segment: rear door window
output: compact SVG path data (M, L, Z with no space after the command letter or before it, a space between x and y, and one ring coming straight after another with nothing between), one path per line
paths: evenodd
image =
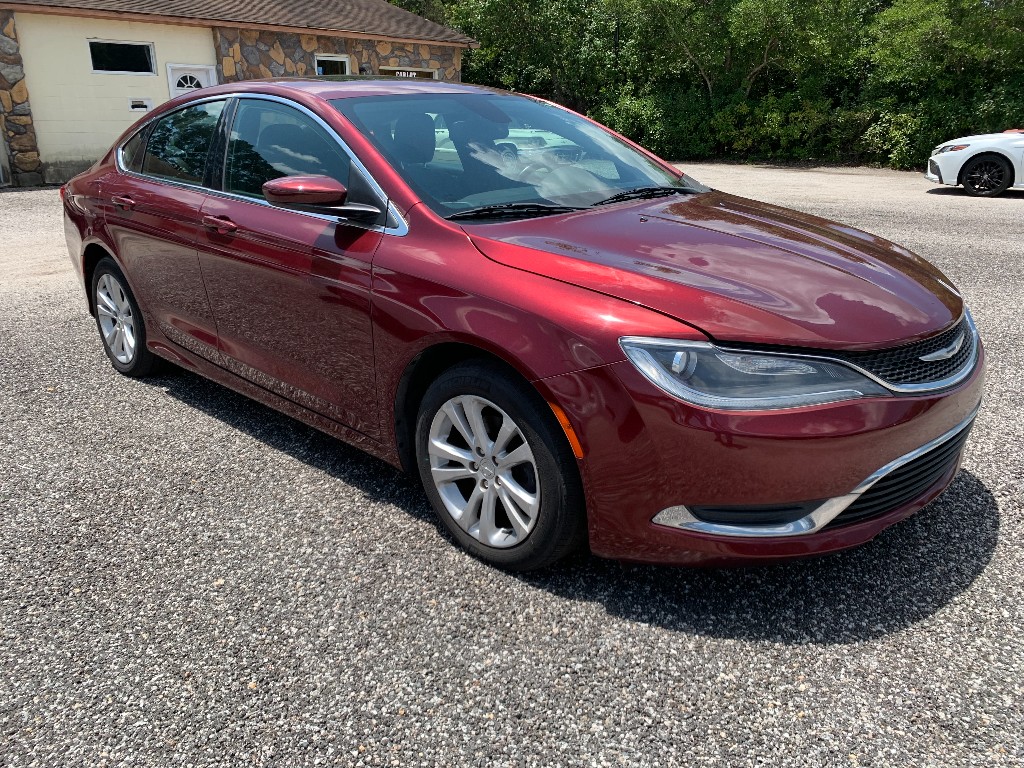
M214 101L195 105L176 111L160 119L153 127L142 163L142 173L155 177L194 184L203 184L210 148L215 138L218 122L225 105L225 101Z

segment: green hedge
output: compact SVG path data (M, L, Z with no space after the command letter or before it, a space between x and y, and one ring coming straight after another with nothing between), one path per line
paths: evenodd
M1024 0L397 0L410 9L459 28L480 41L480 48L465 53L464 80L543 95L593 116L663 156L679 159L731 158L832 163L876 163L898 168L921 168L935 145L956 137L1024 126Z

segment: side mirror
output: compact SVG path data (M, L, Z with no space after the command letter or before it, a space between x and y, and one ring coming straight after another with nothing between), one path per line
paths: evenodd
M375 206L356 203L346 203L347 188L337 180L327 176L310 175L308 176L288 176L268 181L261 186L266 200L276 206L314 212L335 214L340 218L360 222L375 221L381 214L381 210Z

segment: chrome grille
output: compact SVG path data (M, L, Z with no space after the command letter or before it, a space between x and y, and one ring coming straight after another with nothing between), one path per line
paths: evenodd
M787 347L779 345L739 346L721 344L721 348L748 351L765 351L812 356L822 359L831 359L858 367L895 389L907 387L909 391L927 391L930 385L948 386L965 377L977 359L978 335L966 314L958 323L945 331L924 340L886 349L855 352ZM949 358L931 361L920 359L950 346L962 332L965 339L958 350ZM961 374L955 381L947 381Z
M958 373L974 356L976 340L973 330L965 317L956 325L936 336L911 344L889 349L864 352L829 352L828 356L853 364L890 383L898 385L919 384L944 380ZM962 332L965 341L954 355L944 360L928 361L919 359L951 345Z

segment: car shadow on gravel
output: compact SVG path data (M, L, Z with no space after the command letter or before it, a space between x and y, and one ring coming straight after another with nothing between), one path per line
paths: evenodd
M306 464L360 490L374 499L394 504L416 518L433 521L433 513L420 486L405 474L383 461L297 420L199 375L182 369L173 369L166 374L141 380L145 384L157 387L189 407L197 409Z
M524 577L528 582L566 597L601 602L609 614L679 632L735 639L802 644L830 644L855 642L901 630L936 613L973 583L990 561L998 539L999 521L997 502L979 478L963 469L944 493L919 513L887 530L863 546L830 555L750 568L720 569L690 569L622 564L593 558L581 558L569 568Z
M509 576L566 599L600 603L610 615L679 632L725 638L798 644L830 644L855 642L901 630L936 613L973 583L991 559L1000 529L996 499L977 477L963 469L945 493L916 515L892 527L862 547L821 557L750 568L692 569L620 563L582 554L545 571ZM177 399L381 501L390 502L415 518L435 521L420 485L402 472L342 442L195 374L182 371L147 380Z
M943 187L934 187L926 190L926 194L932 195L954 197L961 197L966 198L970 197L962 187L941 186ZM1009 189L998 196L998 199L1016 199L1024 202L1024 190L1014 189Z

